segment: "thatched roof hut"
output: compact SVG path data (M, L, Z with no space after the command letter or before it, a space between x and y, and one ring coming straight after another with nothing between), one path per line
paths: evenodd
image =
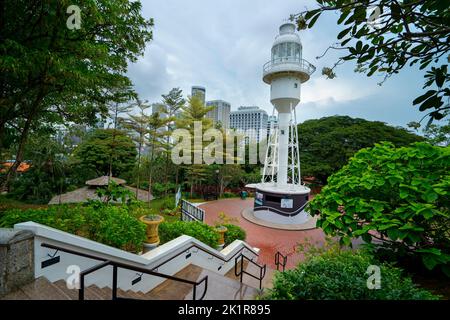
M102 176L97 178L86 181L85 184L89 186L99 187L102 186L108 186L110 181L112 181L119 185L124 185L126 182L127 181L119 178L106 176Z
M81 203L86 202L89 200L103 200L98 197L97 193L97 189L101 187L107 186L109 180L113 181L118 184L123 186L131 191L136 195L136 188L125 185L126 181L115 177L102 176L98 178L86 181L87 186L77 189L73 191L62 194L55 196L50 200L49 205L55 204L76 203ZM146 190L138 189L138 200L145 201L152 200L153 196Z

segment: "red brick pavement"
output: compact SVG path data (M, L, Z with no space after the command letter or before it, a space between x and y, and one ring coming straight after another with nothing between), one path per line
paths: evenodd
M200 208L204 209L206 213L206 223L212 225L218 220L218 213L223 212L229 217L239 218L237 224L247 231L247 236L246 242L252 246L260 249L259 263L267 264L269 268L275 268L274 259L275 254L278 250L283 254L288 255L287 268L294 268L303 258L301 254L295 252L295 247L300 243L308 242L313 243L323 244L325 237L321 229L317 229L302 231L293 231L274 229L254 224L248 221L241 216L241 211L247 207L253 207L253 199L249 199L243 200L234 198L209 202L201 205Z

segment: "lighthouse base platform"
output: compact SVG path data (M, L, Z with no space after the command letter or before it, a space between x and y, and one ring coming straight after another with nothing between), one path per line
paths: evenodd
M307 186L290 184L282 186L279 186L273 183L259 183L245 186L255 189L255 193L254 208L246 208L240 213L245 219L256 224L278 229L291 230L306 230L315 228L317 219L312 218L305 210L307 204L309 199L310 190Z

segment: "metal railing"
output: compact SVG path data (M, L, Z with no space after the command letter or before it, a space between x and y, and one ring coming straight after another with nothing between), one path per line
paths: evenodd
M275 265L276 265L278 272L281 265L282 269L282 270L284 273L287 262L287 256L285 256L278 251L275 255Z
M42 243L41 246L47 248L56 250L96 260L103 261L103 262L85 270L80 273L80 277L79 300L84 300L85 284L85 277L90 274L107 266L113 266L112 283L112 300L117 300L117 284L118 280L117 275L117 271L119 268L138 272L171 280L193 285L193 300L196 300L197 287L205 281L205 288L203 293L198 300L202 300L206 294L208 286L208 276L203 277L200 281L197 282L160 273L143 268L137 267L130 265L109 260L99 257L64 248L48 244Z
M266 272L266 265L262 266L258 264L251 259L242 254L241 255L235 258L235 275L236 277L240 277L240 281L242 284L243 280L243 275L246 274L258 280L259 280L259 288L261 291L262 287L262 281L265 276ZM252 274L244 270L244 259L251 263L259 268L259 277ZM240 269L238 273L238 264L240 265ZM238 259L242 259L241 260L239 264Z
M292 57L287 57L285 58L280 58L274 59L269 61L263 65L263 72L266 73L270 72L272 68L273 68L279 65L286 64L297 64L301 71L306 73L306 74L310 75L315 72L316 68L316 67L304 59Z
M194 248L208 254L209 255L225 263L229 262L239 254L241 254L244 249L251 251L254 255L259 255L251 249L246 246L244 246L240 249L232 256L227 259L225 259L219 255L216 254L212 252L207 251L199 246L195 244L193 244L188 248L169 258L162 262L152 269L153 270L160 268L160 267L181 255L182 254L189 252L190 250Z
M179 218L183 221L197 221L204 222L205 220L205 211L195 206L191 203L183 199L181 201L181 218Z

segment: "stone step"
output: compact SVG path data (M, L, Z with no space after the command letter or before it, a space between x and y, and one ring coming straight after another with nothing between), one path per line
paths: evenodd
M274 287L272 282L275 271L273 269L266 267L266 273L262 281L262 289L268 289ZM260 272L260 268L255 265L244 259L244 270L252 275L259 276ZM246 274L243 274L243 283L251 287L259 289L260 285L260 281ZM234 267L229 271L227 272L225 276L236 281L240 281L240 275L238 278L235 274L235 270ZM238 263L238 273L240 269L240 265Z
M41 277L34 281L7 295L1 299L8 300L67 300L71 300L70 296L63 290L59 289L58 287L50 282L46 279Z
M200 281L203 277L208 276L208 287L204 300L243 300L252 299L260 293L258 289L245 284L241 284L239 281L202 268L194 265L190 265L174 275L180 278L195 281ZM0 299L5 300L78 300L78 289L68 289L65 280L59 280L53 283L49 282L45 277L41 277ZM188 300L192 299L193 293L193 287L192 285L172 280L166 280L148 293L139 292L135 292L131 290L125 291L118 289L118 298L146 300ZM85 288L84 296L86 300L110 300L112 297L112 289L108 287L99 288L96 284ZM203 283L197 287L196 297L198 300L203 293L206 285Z
M204 300L242 300L253 299L259 292L259 290L241 283L212 271L206 270L191 264L179 272L174 276L193 281L200 281L203 277L208 276L208 287ZM171 280L167 280L155 288L145 295L145 299L161 299L184 300L188 300L192 299L193 293L193 286L175 281ZM199 299L203 293L205 288L203 283L197 287L196 299Z

